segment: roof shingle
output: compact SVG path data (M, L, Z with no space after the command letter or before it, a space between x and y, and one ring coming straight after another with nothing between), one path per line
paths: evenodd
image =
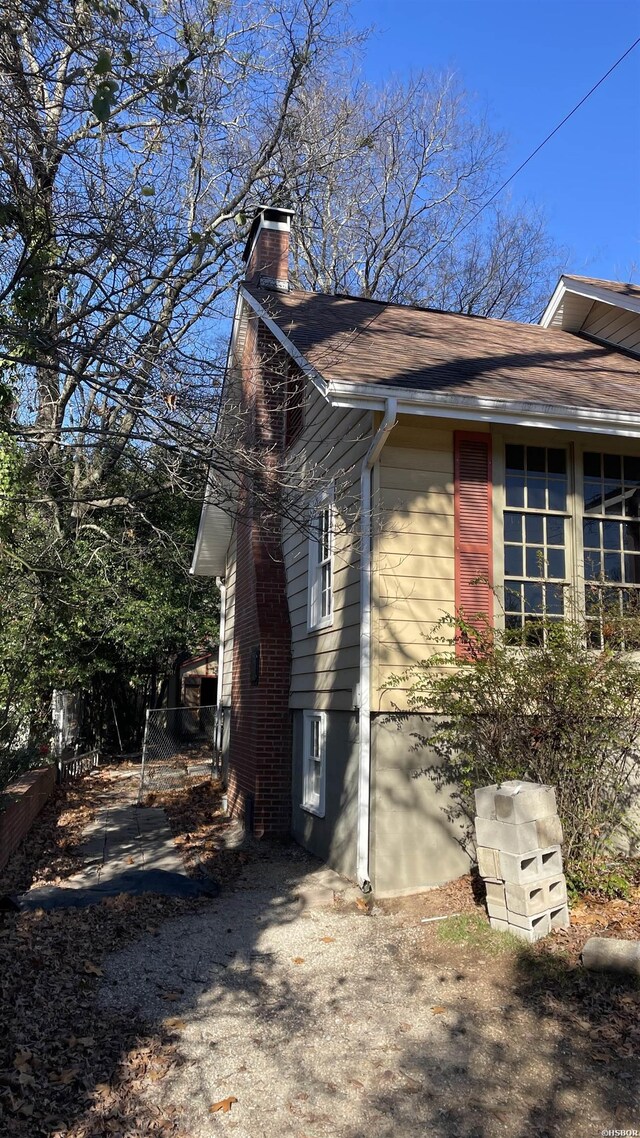
M532 325L377 302L359 298L298 291L276 293L245 285L314 368L328 381L363 383L458 396L486 397L507 402L524 402L640 413L640 359L579 334Z

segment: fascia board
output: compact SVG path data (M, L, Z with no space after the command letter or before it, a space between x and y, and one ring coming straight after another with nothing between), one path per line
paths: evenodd
M567 290L562 277L561 277L539 321L539 325L546 328L550 326L554 318Z
M458 418L466 421L518 426L527 426L563 430L640 437L640 414L628 412L615 412L590 408L522 402L508 402L486 398L450 396L419 391L409 392L390 387L376 386L374 394L363 385L340 383L331 383L328 398L331 405L337 407L384 410L387 400L396 397L399 413L445 418Z
M240 285L240 293L278 341L294 360L300 369L312 382L322 396L326 398L328 394L329 385L320 372L315 369L297 348L259 302L244 288Z

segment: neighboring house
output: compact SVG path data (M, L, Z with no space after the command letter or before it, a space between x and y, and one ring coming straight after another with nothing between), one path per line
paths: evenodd
M288 289L289 210L263 209L254 220L246 251L247 275L239 290L229 362L227 398L243 402L255 446L264 448L266 478L277 479L275 456L301 471L314 487L301 491L309 511L306 528L284 517L280 528L268 524L247 487L240 496L235 522L212 501L203 506L192 572L220 577L223 601L219 700L225 711L225 748L230 806L258 834L288 833L339 871L384 895L440 883L467 871L468 861L431 778L417 775L430 758L413 747L412 721L400 718L407 698L391 677L434 650L433 626L444 613L484 611L498 621L504 619L484 576L503 599L508 625L523 632L539 613L561 618L571 604L583 608L588 590L594 643L599 643L598 595L604 578L616 603L624 607L640 590L640 287L563 276L538 326Z

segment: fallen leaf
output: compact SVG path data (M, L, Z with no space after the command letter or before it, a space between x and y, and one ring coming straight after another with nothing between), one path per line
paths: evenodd
M367 901L362 898L356 898L356 904L357 908L363 911L368 912L369 908Z
M302 964L305 962L303 957L293 957L292 960L294 964Z
M326 936L321 938L322 943L326 943L327 944L331 943L335 943L335 938L331 936Z
M431 1009L433 1015L445 1013L448 1009L444 1006L432 1006Z
M182 1019L177 1017L173 1017L165 1020L164 1022L167 1027L175 1029L181 1029L186 1027L186 1022Z
M181 994L180 992L168 992L164 993L160 993L160 998L170 1002L175 1001L179 999Z
M104 974L102 969L90 961L84 961L84 969L85 973L97 976L98 977L102 977Z
M209 1108L209 1113L215 1113L220 1111L224 1113L230 1112L232 1105L238 1102L238 1099L234 1096L228 1096L228 1097L213 1104Z

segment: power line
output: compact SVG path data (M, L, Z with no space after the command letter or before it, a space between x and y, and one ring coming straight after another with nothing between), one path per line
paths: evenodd
M446 243L440 247L432 259L425 265L425 269L429 268L434 262L481 214L502 192L557 133L640 43L639 36L607 71L526 158L480 207L472 217L452 235ZM381 306L380 311L375 313L361 328L355 329L348 341L341 346L337 345L333 348L324 348L324 353L329 354L343 351L353 340L364 332L379 318L385 307L383 302L379 302ZM367 298L355 298L364 302Z
M484 209L488 207L557 133L624 60L640 43L639 36L608 70L564 117L556 126L483 204L476 212L452 237L443 248L445 249L480 216Z

